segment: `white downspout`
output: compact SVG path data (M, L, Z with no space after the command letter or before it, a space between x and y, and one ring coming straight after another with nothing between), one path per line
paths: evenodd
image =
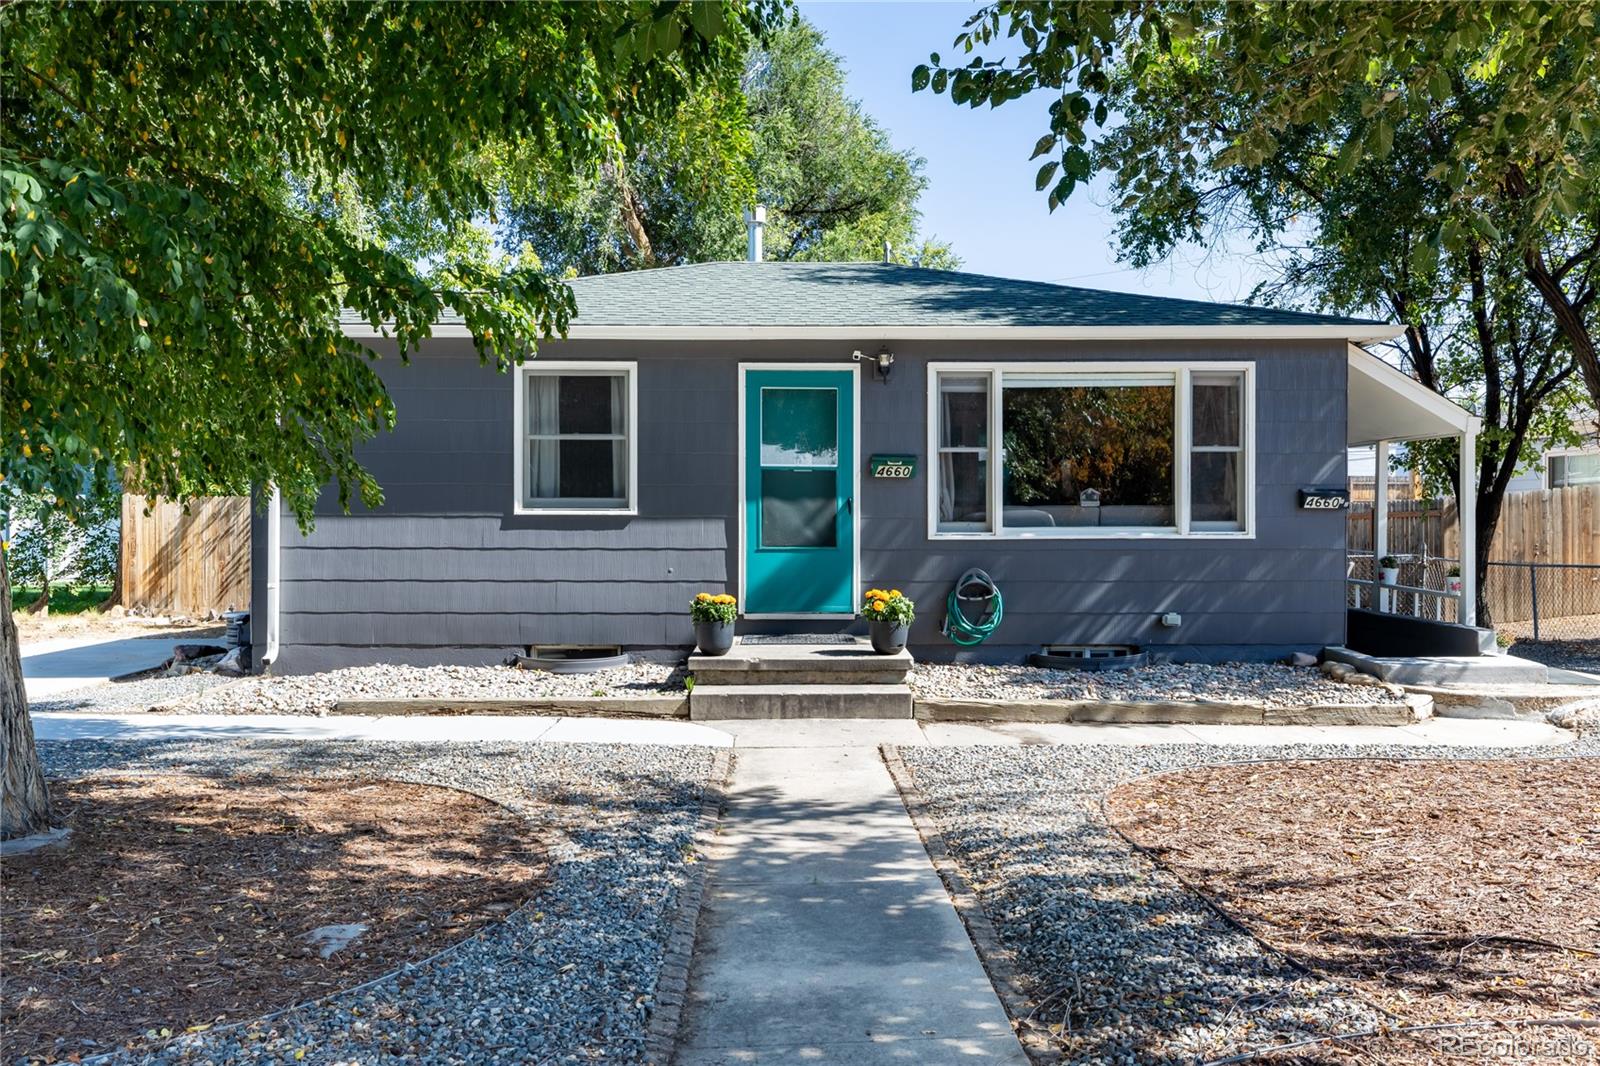
M264 670L276 662L279 651L280 630L279 593L281 533L281 496L275 484L271 492L267 519L266 582L266 649L261 658L261 665Z

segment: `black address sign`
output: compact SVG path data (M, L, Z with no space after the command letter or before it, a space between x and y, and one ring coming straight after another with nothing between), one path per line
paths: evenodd
M1304 510L1327 511L1340 511L1349 508L1350 494L1348 488L1311 487L1298 489L1298 508Z

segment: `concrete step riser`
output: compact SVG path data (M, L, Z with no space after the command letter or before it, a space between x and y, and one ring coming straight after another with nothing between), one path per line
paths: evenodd
M709 669L703 667L692 672L697 686L752 685L900 685L905 683L908 671L899 669L842 671L734 670Z
M844 685L814 686L778 686L750 685L702 687L697 685L690 697L690 716L692 720L829 718L836 719L910 719L913 715L913 702L909 688L902 686L863 687Z

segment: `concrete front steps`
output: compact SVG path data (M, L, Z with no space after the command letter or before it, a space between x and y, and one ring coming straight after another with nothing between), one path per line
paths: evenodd
M688 700L691 720L832 718L909 719L913 717L913 696L905 681L914 660L906 650L892 655L877 655L866 640L823 644L736 643L726 656L690 655L687 669L696 682Z

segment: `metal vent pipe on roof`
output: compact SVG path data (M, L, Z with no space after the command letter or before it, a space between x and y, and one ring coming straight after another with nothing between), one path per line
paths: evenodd
M766 210L763 204L745 210L744 216L747 226L747 260L753 262L761 262L764 256L763 241L766 220Z

